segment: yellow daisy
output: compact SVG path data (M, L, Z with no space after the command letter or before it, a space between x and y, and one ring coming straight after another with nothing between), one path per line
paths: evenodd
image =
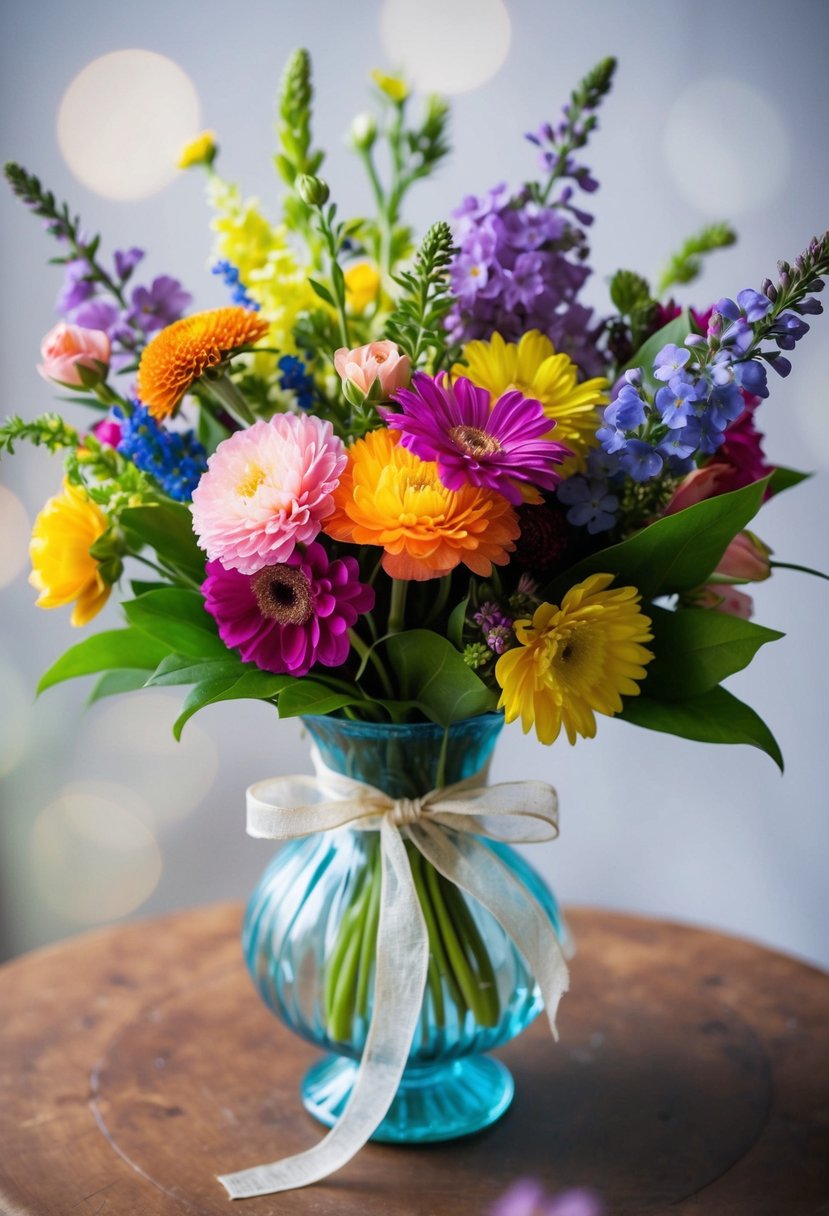
M29 551L33 569L29 577L30 584L40 592L36 604L42 608L54 608L74 603L71 621L72 626L84 626L100 611L109 596L111 588L101 573L100 563L90 554L90 548L108 529L108 519L81 487L65 482L63 492L48 500L35 520Z
M452 376L465 375L476 385L489 390L495 400L508 390L517 389L526 397L540 400L546 414L555 424L554 438L571 449L575 455L560 466L564 477L583 469L585 454L596 445L595 433L600 421L599 408L608 403L608 381L600 377L578 383L578 368L566 354L556 353L552 342L537 329L523 335L518 344L508 343L496 332L489 341L473 341L464 346L462 356L467 366L456 364L452 370Z
M515 621L514 629L520 645L504 653L496 663L495 674L502 691L498 708L504 708L507 723L520 716L525 734L534 725L540 742L554 743L563 726L572 745L578 736L592 737L596 734L595 711L611 716L622 709L621 696L637 695L652 654L643 644L651 640L650 621L640 610L640 595L635 587L610 588L614 575L596 573L568 590L560 606L543 602L531 618Z

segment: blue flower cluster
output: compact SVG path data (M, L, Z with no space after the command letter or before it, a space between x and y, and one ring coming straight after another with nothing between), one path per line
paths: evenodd
M250 297L245 286L241 281L238 268L226 260L219 260L212 266L212 273L221 277L226 286L231 289L231 299L233 303L252 311L260 311L260 304Z
M569 508L566 513L567 522L576 527L586 527L588 533L594 535L611 530L615 525L620 502L612 482L621 480L614 461L600 448L588 453L586 474L576 474L559 483L556 491L558 500Z
M169 431L160 426L143 405L134 401L130 417L124 417L122 411L117 408L113 411L121 426L121 436L117 446L118 453L129 459L141 470L152 476L170 497L178 501L188 501L207 467L206 449L197 440L192 429L184 432Z
M716 304L706 337L690 335L684 347L668 344L655 357L652 375L662 385L656 390L652 403L643 390L641 368L628 371L614 401L605 410L597 437L605 453L614 459L617 468L639 483L653 479L665 468L680 475L694 467L696 456L712 456L724 442L726 429L744 410L746 393L763 398L768 396L766 369L755 356L757 339L754 326L765 318L773 303L766 296L749 288L739 293L737 300L723 299ZM784 312L767 333L785 342L809 329L799 317ZM784 375L787 367L776 368Z
M303 409L311 409L314 401L314 380L305 363L295 356L286 355L279 358L278 365L280 373L279 382L280 388L293 392L296 396L297 404Z

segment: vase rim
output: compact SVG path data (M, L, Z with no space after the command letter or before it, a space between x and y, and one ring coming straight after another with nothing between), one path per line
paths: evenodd
M430 721L409 723L375 722L336 717L332 715L320 715L306 714L300 715L301 720L312 730L318 724L334 725L345 733L361 734L364 738L373 736L386 738L398 735L411 737L414 733L425 739L431 737L440 738L447 729L450 733L467 728L475 724L482 728L486 726L493 728L504 724L504 716L502 712L493 711L458 720L446 728L438 723Z

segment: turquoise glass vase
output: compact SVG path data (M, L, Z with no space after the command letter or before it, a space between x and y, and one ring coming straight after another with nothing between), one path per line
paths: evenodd
M305 1107L324 1124L331 1127L342 1114L355 1080L370 1021L379 890L379 832L344 828L287 843L277 854L248 902L242 942L250 973L265 1003L295 1032L327 1053L306 1075L300 1088ZM430 938L429 975L417 1029L397 1097L372 1139L400 1143L447 1140L480 1130L498 1119L510 1104L514 1090L513 1078L503 1063L485 1054L522 1032L542 1010L541 995L522 955L492 915L445 879L408 843L409 858ZM487 714L454 724L447 732L432 723L401 725L367 723L328 717L308 717L303 720L327 767L383 790L393 798L416 797L431 790L486 771L503 722L502 715ZM509 845L485 841L544 908L560 938L564 930L555 898L539 876Z

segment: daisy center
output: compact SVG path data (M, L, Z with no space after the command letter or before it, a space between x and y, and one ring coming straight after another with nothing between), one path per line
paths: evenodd
M282 625L305 625L313 613L313 606L310 581L301 570L282 565L267 566L252 577L251 587L262 615Z
M502 446L496 438L482 429L467 425L459 425L452 428L449 432L449 436L452 440L464 453L477 457L488 456L502 450Z

